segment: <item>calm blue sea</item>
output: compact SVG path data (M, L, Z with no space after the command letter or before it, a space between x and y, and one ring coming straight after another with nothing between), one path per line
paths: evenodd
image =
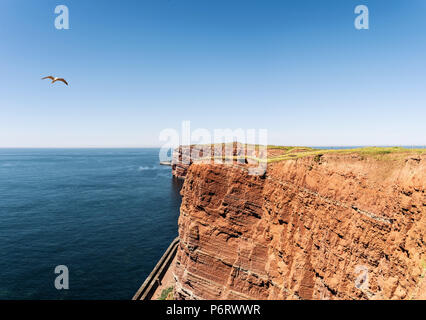
M171 167L159 165L158 149L0 149L0 299L131 299L173 238L177 236L177 221L179 213L181 183L171 177ZM57 290L54 285L55 275L54 268L58 265L66 265L69 269L69 290Z

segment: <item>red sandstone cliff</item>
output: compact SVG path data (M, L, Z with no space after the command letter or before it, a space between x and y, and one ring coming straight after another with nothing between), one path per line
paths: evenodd
M176 282L175 295L178 299L398 299L425 298L426 285L424 280L426 263L425 245L426 217L425 211L426 155L400 155L382 160L351 154L344 155L326 154L321 157L308 157L269 164L266 176L250 176L244 167L202 163L194 163L186 169L186 178L182 191L183 198L179 222L180 243L174 273Z
M171 163L172 167L172 174L174 177L184 179L191 164L195 162L211 162L211 159L215 157L223 158L227 157L238 157L241 162L245 163L250 162L250 159L247 160L247 156L259 155L259 151L254 148L248 148L244 145L240 143L235 142L228 144L206 145L195 145L181 146L174 150Z

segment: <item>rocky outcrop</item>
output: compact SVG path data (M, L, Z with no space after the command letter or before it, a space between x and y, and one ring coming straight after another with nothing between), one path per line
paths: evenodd
M255 148L251 148L246 145L235 142L234 143L224 144L225 143L214 145L194 145L180 146L174 150L171 163L172 169L172 175L177 178L184 179L191 164L195 162L200 163L213 163L218 160L214 157L225 160L226 157L237 157L236 162L248 163L247 156L254 156L257 154Z
M424 298L426 285L423 280L426 266L425 244L426 218L425 209L426 155L412 155L389 157L385 159L367 158L354 154L341 155L327 154L269 164L266 176L248 175L246 168L240 166L203 163L194 163L184 170L186 177L182 192L183 198L179 222L180 241L174 268L176 287L175 294L177 299L399 299Z
M172 174L174 177L183 179L186 175L189 167L193 162L195 156L198 160L198 158L202 158L205 152L200 146L194 145L189 146L181 146L173 151L172 161L171 162L172 170Z

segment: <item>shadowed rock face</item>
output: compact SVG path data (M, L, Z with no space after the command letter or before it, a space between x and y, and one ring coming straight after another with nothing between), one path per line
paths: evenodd
M183 198L179 222L180 241L174 273L177 299L407 299L424 297L426 286L423 280L426 266L425 243L426 220L425 209L426 159L424 155L383 160L365 159L355 155L323 155L319 161L313 157L279 162L268 166L266 177L250 176L244 168L224 165L195 163L188 167L182 192Z

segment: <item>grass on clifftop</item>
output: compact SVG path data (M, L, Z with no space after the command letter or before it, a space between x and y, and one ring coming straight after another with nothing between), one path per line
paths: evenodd
M285 160L296 159L308 156L321 156L325 154L357 154L365 158L369 157L377 159L385 159L387 155L401 155L403 156L409 154L422 154L426 153L426 149L410 149L399 147L368 147L349 149L320 149L308 148L288 147L286 148L290 148L283 154L273 157L268 158L267 163L280 161Z
M426 154L426 149L419 148L417 149L409 149L401 147L366 147L350 149L317 149L309 147L279 146L267 145L268 155L267 159L247 155L245 158L251 160L270 163L287 160L296 159L312 156L318 161L322 155L329 154L336 154L340 155L351 154L357 154L363 158L373 158L377 160L400 159L410 154L415 155ZM240 156L214 156L210 157L204 157L197 160L213 160L217 159L228 160L237 160L243 158ZM258 150L259 144L254 147Z

